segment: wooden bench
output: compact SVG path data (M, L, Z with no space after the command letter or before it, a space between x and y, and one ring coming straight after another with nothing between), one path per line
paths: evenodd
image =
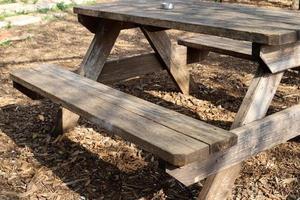
M292 52L290 58L288 54L291 50L296 51L299 55L300 49L286 45L287 49L281 51L280 53L276 52L278 49L263 49L260 53L260 55L256 55L256 53L252 52L253 46L252 42L247 41L243 41L226 38L215 36L199 34L199 35L191 37L183 38L178 39L178 44L182 45L187 47L187 64L199 62L205 59L209 52L213 52L240 58L249 60L257 62L264 65L269 68L272 73L276 73L291 68L295 70L300 70L299 61L292 58ZM282 60L279 58L285 56L286 58Z
M69 71L53 65L45 65L30 69L21 69L10 74L14 87L35 100L42 96L48 98L75 113L86 118L92 122L101 126L111 132L116 134L150 152L170 164L165 165L166 172L187 186L205 178L210 175L234 165L263 150L299 135L300 129L300 104L262 119L232 130L230 132L173 111L122 92Z
M232 133L200 121L130 95L78 75L72 72L50 65L46 65L35 68L20 70L12 73L11 77L15 84L21 86L41 95L48 98L54 102L58 103L69 110L82 116L116 134L138 145L142 148L154 154L173 165L178 166L182 166L198 160L205 160L212 154L227 149L235 144L237 140L237 136Z
M185 46L188 48L188 54L192 54L192 52L194 52L201 51L199 52L201 55L205 55L209 52L214 52L226 55L242 58L249 60L253 60L252 53L252 43L247 41L242 41L226 38L216 36L200 34L199 35L191 37L183 38L178 39L178 44ZM201 57L203 58L198 61L201 61L205 57Z

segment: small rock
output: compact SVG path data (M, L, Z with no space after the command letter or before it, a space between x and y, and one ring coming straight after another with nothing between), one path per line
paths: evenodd
M63 18L67 16L67 14L65 13L54 13L53 16L57 18Z

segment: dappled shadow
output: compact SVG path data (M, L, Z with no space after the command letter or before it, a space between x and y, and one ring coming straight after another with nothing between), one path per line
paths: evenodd
M3 114L0 118L0 129L16 143L19 147L23 148L28 147L32 152L39 163L48 168L57 176L72 190L89 199L138 199L142 197L150 197L158 191L163 189L170 199L178 199L177 195L181 195L181 199L191 199L195 194L188 188L182 187L180 184L158 169L155 162L132 172L123 172L115 166L101 159L98 154L92 152L86 148L66 137L61 142L55 142L55 138L50 138L48 134L52 126L51 122L57 109L52 103L44 102L42 104L29 106L15 105L6 106L1 108ZM46 113L44 122L38 119L39 113ZM82 121L81 124L90 127L97 128ZM99 128L98 132L103 132Z

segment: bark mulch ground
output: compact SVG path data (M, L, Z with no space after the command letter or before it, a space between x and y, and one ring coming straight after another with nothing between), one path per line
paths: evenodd
M75 129L57 138L51 138L48 134L52 127L53 119L57 106L47 100L39 101L32 101L13 88L8 74L12 71L21 68L28 68L43 62L59 64L70 70L77 68L92 38L91 34L78 24L74 15L70 14L63 20L55 20L46 24L38 25L32 25L20 28L13 28L8 30L15 35L32 34L31 38L11 42L0 47L0 199L133 199L195 199L203 182L199 183L187 188L160 170L159 171L157 158L133 145L82 119ZM112 86L118 89L168 108L223 128L229 129L257 66L250 62L232 57L215 54L210 54L209 58L200 64L190 65L190 70L199 88L197 92L190 96L180 94L166 73L149 74L139 79L133 79L116 83ZM249 159L243 163L243 169L235 185L232 199L295 199L300 198L300 144L296 141L289 141ZM300 95L300 79L299 72L289 71L285 74L268 114L269 114L299 103ZM150 48L146 41L138 30L123 31L112 53L112 57L148 52ZM173 31L169 33L174 37L185 33Z

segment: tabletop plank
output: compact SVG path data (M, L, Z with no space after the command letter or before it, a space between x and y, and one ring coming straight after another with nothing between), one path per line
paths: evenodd
M181 0L173 0L175 7L173 10L164 10L160 8L161 0L124 0L110 3L105 3L88 6L78 6L74 7L74 12L78 14L96 17L116 20L146 25L182 30L187 31L214 35L264 44L273 45L278 45L296 42L300 35L300 13L296 11L268 8L259 8L250 6L231 4L223 4L211 2L200 2L196 0L185 1Z

